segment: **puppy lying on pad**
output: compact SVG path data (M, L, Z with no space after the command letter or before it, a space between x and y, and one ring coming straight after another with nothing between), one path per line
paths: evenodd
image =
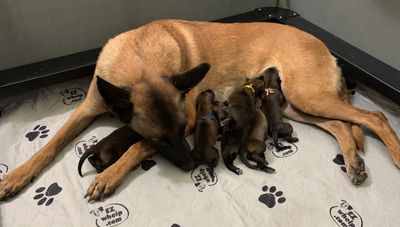
M262 77L261 77L250 80L240 87L234 90L232 94L229 97L227 102L229 115L229 123L222 136L221 143L221 151L226 167L230 170L237 174L242 174L242 170L232 164L233 163L238 154L241 153L241 158L244 163L252 168L257 168L260 162L260 166L266 164L266 160L262 161L257 157L267 149L264 142L266 134L266 122L260 122L264 118L257 118L262 115L261 111L257 112L261 105L261 101L259 98L264 93L264 82ZM256 166L251 165L245 157L251 152L251 156L258 161ZM258 126L264 127L260 129Z
M114 131L109 135L83 153L79 161L78 166L78 174L82 177L81 169L82 165L87 158L92 165L99 174L105 169L117 161L125 152L131 145L143 139L143 137L136 132L132 130L129 126L124 126Z
M196 110L196 128L195 132L194 143L193 155L199 162L204 162L211 167L216 167L218 163L219 157L219 152L215 145L216 144L219 131L219 127L218 120L214 112L215 96L214 92L212 90L208 89L199 94L197 98Z

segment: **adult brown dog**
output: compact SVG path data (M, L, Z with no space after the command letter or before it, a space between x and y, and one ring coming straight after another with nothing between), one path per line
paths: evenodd
M330 132L338 141L344 156L347 172L353 184L361 184L366 178L363 161L356 151L356 142L361 147L361 134L358 126L352 128L352 124L363 125L375 132L385 143L396 166L400 168L400 141L382 113L358 109L348 103L343 87L341 72L337 65L336 60L322 42L311 35L289 26L269 23L240 23L226 24L207 22L193 22L178 20L160 20L119 35L109 41L104 47L98 59L95 73L86 98L52 139L31 158L19 167L10 172L0 184L0 200L14 195L41 173L43 168L52 161L65 145L73 139L99 115L111 111L146 139L131 146L118 161L97 176L88 189L88 195L93 199L98 199L113 192L132 168L147 156L154 152L156 147L184 170L189 170L194 166L189 147L184 137L192 131L195 121L195 99L200 91L213 88L219 101L226 98L233 89L241 84L247 75L257 75L268 67L277 67L281 73L282 90L289 105L283 112L287 117L299 121L314 124ZM208 62L212 67L205 77L208 67L204 64L189 72L179 74L204 62Z

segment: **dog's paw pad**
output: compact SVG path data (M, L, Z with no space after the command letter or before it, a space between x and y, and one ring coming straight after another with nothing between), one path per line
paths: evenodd
M28 138L29 141L33 141L34 140L38 137L41 138L45 138L47 137L50 130L46 128L48 127L46 126L42 126L38 125L34 127L34 129L26 134L25 137Z
M41 187L37 189L36 190L37 195L32 199L37 200L38 200L38 203L37 203L39 206L45 203L46 207L47 206L51 205L54 200L53 196L54 196L61 192L62 190L62 189L57 183L53 183L46 189L45 187Z
M267 192L261 195L260 195L258 200L262 203L266 205L267 207L272 208L276 205L276 202L280 203L284 203L286 200L285 196L284 198L283 196L283 192L281 191L276 191L276 187L274 186L272 186L268 191L268 186L263 186L262 189L262 191Z

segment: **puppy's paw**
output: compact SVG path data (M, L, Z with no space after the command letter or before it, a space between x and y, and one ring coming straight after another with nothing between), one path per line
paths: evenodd
M289 145L285 146L280 146L276 147L277 151L282 151L288 149L290 149L292 147Z
M235 172L237 175L242 175L243 173L242 169L238 168L237 169Z
M355 157L349 160L348 164L346 164L346 169L350 179L354 185L359 185L363 183L366 179L368 176L366 172L365 171L365 164L363 159L357 154ZM345 163L347 163L347 160L345 160Z
M119 171L114 171L115 168L111 168L114 166L111 166L98 175L96 177L91 184L88 189L85 198L89 196L89 201L96 200L100 200L113 194L118 186L121 184L123 179L125 175L117 172Z
M261 170L267 173L274 173L277 171L275 169L266 165L265 165L261 167Z
M25 186L34 179L33 172L35 171L28 171L29 169L26 165L22 165L10 173L1 181L0 182L0 201L5 200L15 195Z

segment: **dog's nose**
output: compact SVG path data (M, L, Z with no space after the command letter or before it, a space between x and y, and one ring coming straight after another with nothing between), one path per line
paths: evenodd
M213 167L213 168L217 166L218 164L218 158L215 158L211 159L211 167Z
M194 160L190 159L188 160L180 167L183 171L187 172L193 170L196 166L196 162L195 164Z

